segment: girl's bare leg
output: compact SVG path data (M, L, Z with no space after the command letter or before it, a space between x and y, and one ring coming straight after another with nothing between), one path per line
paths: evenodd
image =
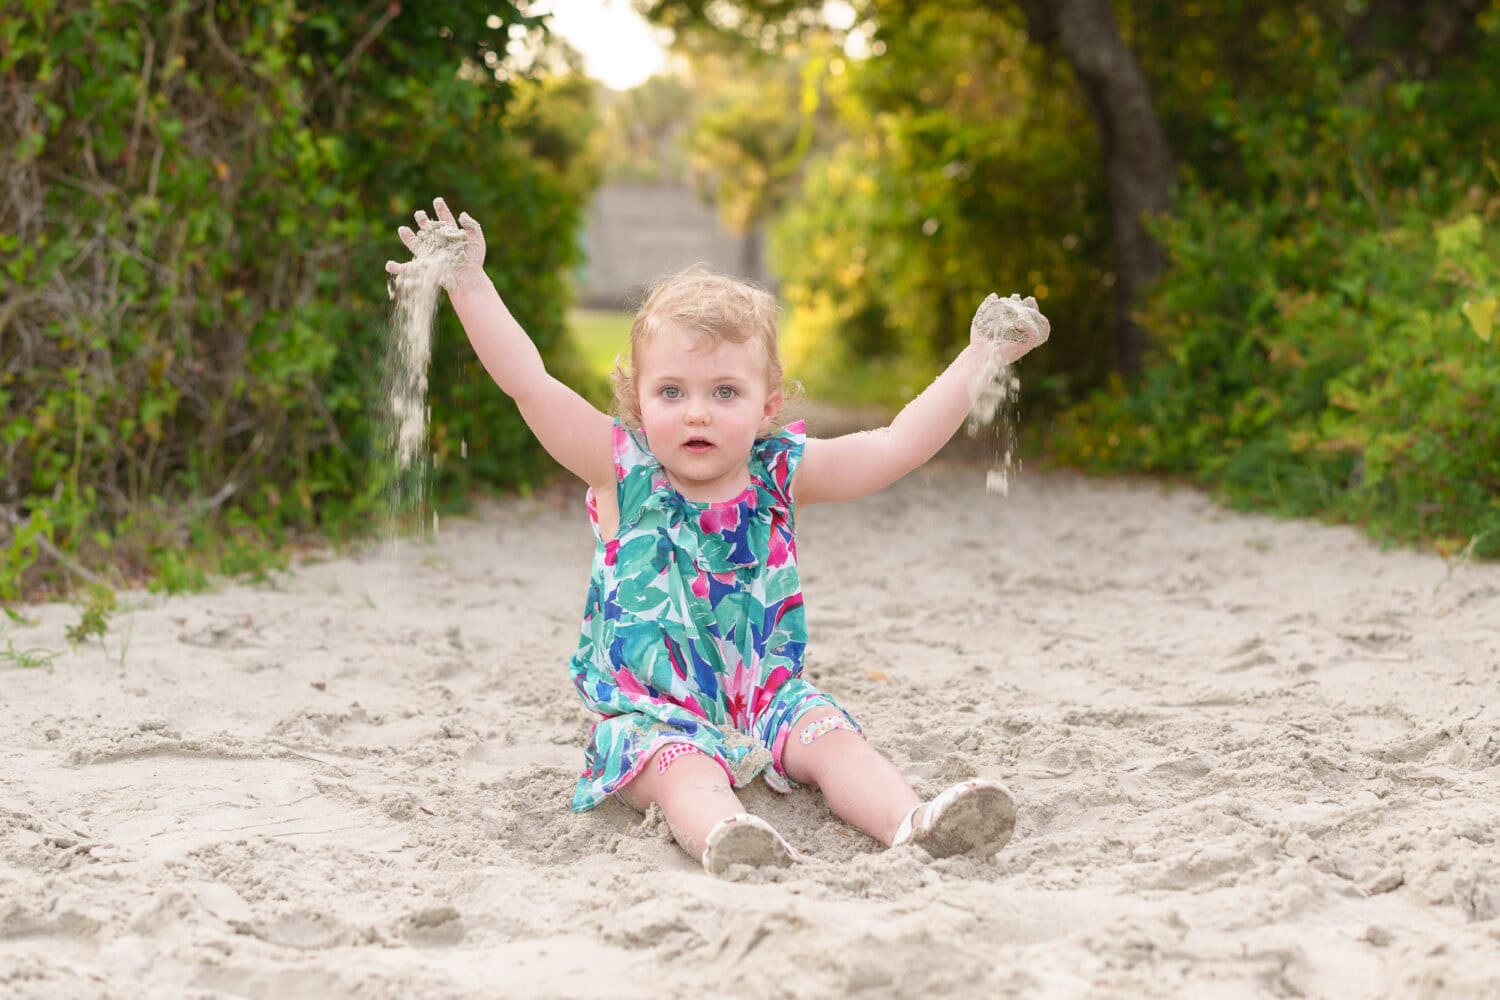
M671 761L665 771L658 771L658 757L673 745L669 744L652 755L640 772L618 794L634 809L643 812L653 803L661 807L674 838L695 862L703 856L708 833L721 821L746 812L734 793L723 767L713 758L701 753L686 753Z
M903 818L922 802L899 771L858 733L848 730L837 729L824 733L806 745L799 739L808 725L824 717L841 715L835 709L821 707L807 711L794 722L783 751L782 765L793 781L818 786L834 813L888 847Z

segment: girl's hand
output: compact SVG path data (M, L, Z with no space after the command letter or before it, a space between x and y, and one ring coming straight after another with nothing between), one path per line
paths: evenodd
M1013 294L1003 299L992 293L980 305L971 324L971 344L981 344L996 353L1005 364L1010 364L1047 340L1050 333L1050 322L1040 313L1035 298Z
M483 265L486 248L481 226L464 211L456 221L443 198L434 198L435 222L422 209L415 212L417 232L406 226L398 227L398 236L414 256L408 262L386 261L386 271L398 280L432 264L445 265L438 271L439 284L450 292L475 279L484 279ZM438 261L439 255L450 257L447 261ZM461 242L461 251L455 250Z

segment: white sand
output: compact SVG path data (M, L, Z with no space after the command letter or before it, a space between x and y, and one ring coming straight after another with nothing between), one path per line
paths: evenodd
M592 544L576 489L488 507L475 520L446 522L439 542L309 564L267 586L167 599L132 594L104 652L93 642L42 670L0 670L0 996L49 997L847 996L1500 996L1500 568L1375 547L1350 530L1225 513L1194 491L1026 474L1007 499L984 493L982 465L946 459L865 503L804 510L800 539L812 636L808 675L842 700L925 794L972 774L1006 780L1021 803L1017 838L995 862L931 861L912 847L886 853L833 818L811 792L783 799L759 785L745 799L814 859L788 873L732 884L703 875L670 841L663 827L614 803L581 817L567 810L587 721L567 680ZM76 609L47 605L3 634L18 646L61 649Z

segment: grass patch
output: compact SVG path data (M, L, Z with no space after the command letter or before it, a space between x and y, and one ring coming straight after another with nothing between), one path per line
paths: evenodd
M62 653L41 648L33 648L25 649L17 647L7 638L3 649L0 649L0 663L8 663L23 669L32 669L50 667L53 661L59 657Z
M607 380L614 365L616 356L628 354L628 340L633 314L625 311L575 309L569 311L567 317L567 333L589 373Z

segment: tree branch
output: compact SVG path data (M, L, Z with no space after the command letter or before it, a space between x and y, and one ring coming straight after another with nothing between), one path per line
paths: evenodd
M366 51L386 28L401 12L401 4L392 0L387 0L386 11L359 40L349 54L340 65L336 75L342 77L351 74Z

